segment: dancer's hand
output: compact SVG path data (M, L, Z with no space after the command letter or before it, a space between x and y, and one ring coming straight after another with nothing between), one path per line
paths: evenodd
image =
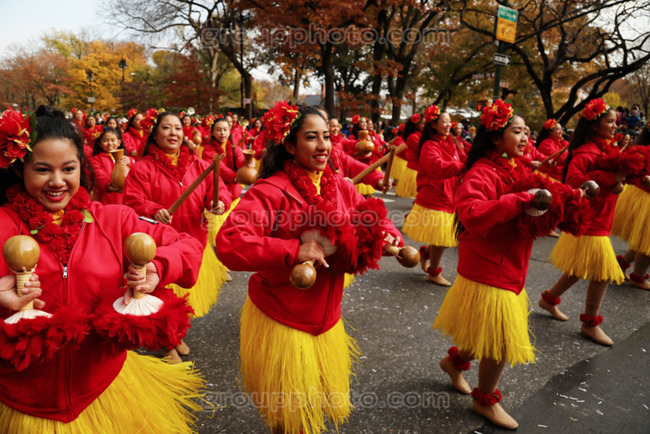
M39 277L35 272L31 277L29 281L25 283L22 296L18 296L16 292L16 275L9 275L0 277L0 306L4 307L13 311L17 311L32 301L34 302L34 308L41 309L45 306L45 302L37 299L42 293Z
M160 278L156 267L153 262L148 262L145 267L145 276L141 276L132 264L129 266L126 277L127 279L127 290L125 291L124 300L126 306L130 301L134 292L148 293L153 292L160 282Z
M318 241L314 240L309 240L300 246L298 257L298 262L303 263L310 260L314 260L314 266L321 265L326 268L330 268L328 264L325 260L325 252L323 247Z
M158 211L154 214L154 219L164 224L170 224L172 220L172 216L167 209L162 209Z

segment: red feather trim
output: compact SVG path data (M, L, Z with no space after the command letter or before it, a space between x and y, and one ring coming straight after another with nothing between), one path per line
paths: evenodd
M8 324L0 319L0 357L14 366L17 371L21 371L27 368L33 362L39 363L48 358L53 357L56 351L69 344L77 344L81 342L89 330L88 313L80 312L78 308L65 307L58 310L49 317L39 317L32 319L24 319L14 324Z
M553 196L562 197L562 201L564 205L563 217L558 227L561 231L569 233L575 236L579 236L585 233L594 217L592 208L589 199L580 197L576 198L575 190L566 184L554 183L551 187L551 192Z
M626 178L626 183L634 184L638 186L642 186L641 181L645 176L650 175L650 146L635 146L627 149L623 154L635 154L639 156L638 158L642 160L643 163L641 168L634 174L628 175Z
M369 269L379 269L379 262L383 254L384 234L388 229L386 222L387 211L382 200L377 198L371 198L359 204L352 214L352 220L356 229L357 241L357 251L356 264L353 264L354 273L358 273L362 274Z
M621 153L619 148L613 146L606 154L597 158L596 163L596 169L609 171L612 172L624 173L626 175L635 175L642 170L645 164L644 157L637 152L625 152Z
M163 307L156 313L146 316L123 315L115 311L113 307L114 301L122 295L121 290L114 292L103 300L96 310L91 320L93 326L99 335L107 338L114 339L117 347L124 349L142 347L149 350L158 350L162 348L172 348L178 345L190 327L189 315L193 313L192 309L187 303L188 294L183 298L179 298L170 289L158 288L151 294L163 300Z

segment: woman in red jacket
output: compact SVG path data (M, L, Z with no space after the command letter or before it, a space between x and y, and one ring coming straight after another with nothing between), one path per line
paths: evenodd
M130 168L135 163L134 158L124 155L119 162L115 160L111 152L119 149L125 149L119 131L109 127L105 127L100 135L95 142L91 162L94 174L93 199L106 204L123 204L123 188L115 186L111 183L112 173L116 164Z
M142 151L147 141L147 136L143 128L142 122L144 118L143 114L134 109L130 109L128 119L129 119L126 130L122 136L122 139L128 155L136 158L142 155Z
M379 136L373 134L368 128L368 120L364 117L360 117L356 115L352 118L353 126L351 133L347 138L342 141L343 148L349 155L366 166L370 165L377 161L384 154L383 141ZM376 191L373 187L364 183L356 184L357 191L366 197L370 197ZM372 143L372 150L360 150L357 146L361 139L366 134L366 139Z
M185 189L209 167L208 163L196 157L185 143L180 120L177 115L164 111L157 118L144 150L144 157L133 166L126 180L124 191L124 203L132 208L140 215L152 218L164 224L170 225L178 231L188 233L201 242L204 252L198 279L194 287L186 288L174 285L173 290L181 297L189 293L188 301L194 310L195 316L204 316L217 301L220 288L225 281L227 271L217 259L214 250L207 242L208 225L204 216L204 209L216 214L222 214L230 205L231 199L225 185L221 184L219 194L219 203L213 204L213 193L212 176L208 176L180 206L172 216L168 209L181 195ZM179 355L189 354L189 348L183 343L166 354L172 362L180 361Z
M418 158L419 164L417 179L417 196L414 204L404 223L402 231L415 241L428 244L420 249L423 270L427 272L429 281L442 286L448 286L452 284L442 276L440 262L445 249L457 246L454 223L455 197L459 182L458 176L463 165L463 157L450 135L451 121L448 113L440 113L438 106L432 105L426 109L425 116L426 125L421 139Z
M544 127L538 137L538 151L547 156L550 156L569 146L569 142L563 139L563 130L561 125L554 119L549 119L544 123ZM540 166L539 171L546 174L555 181L560 182L564 168L568 153L569 152L565 151L553 158L546 164Z
M104 329L101 316L122 294L129 301L133 292L152 292L161 298L170 291L159 288L172 282L191 286L196 278L201 251L199 242L166 226L150 224L142 220L128 207L117 205L104 206L89 199L83 172L83 138L59 110L42 106L37 110L35 132L25 123L19 146L31 142L31 148L7 170L0 171L0 185L10 188L0 199L0 245L15 235L31 236L41 248L36 270L21 297L16 297L16 280L4 258L0 257L0 312L3 319L33 300L35 309L47 312L51 318L22 319L14 325L0 320L0 339L2 343L0 370L0 433L38 432L45 433L112 432L191 432L193 417L187 410L199 410L193 399L202 383L189 364L169 366L154 358L126 350L146 343L135 340L123 341L117 339L133 330L134 324L127 317ZM124 255L123 246L127 237L134 232L147 232L157 243L156 256L146 267L146 278L137 277ZM180 310L186 324L180 328L174 318L163 315L169 299L165 299L165 305L158 314L163 326L160 331L183 331L189 326L186 307ZM163 344L159 335L150 333L147 348ZM26 331L32 322L37 325L31 331L37 339L30 339ZM177 343L183 335L169 335ZM140 327L137 334L143 337L145 329ZM0 142L0 155L6 144ZM46 327L42 333L36 327Z
M356 342L346 334L341 317L341 302L345 272L357 273L376 266L385 245L399 243L399 233L386 217L385 208L379 199L364 200L352 185L332 172L327 163L330 151L329 130L325 119L316 108L291 106L279 101L266 119L267 130L275 132L270 138L274 144L264 157L260 179L249 189L218 234L217 252L226 265L233 270L255 271L249 281L249 296L242 309L240 358L243 384L273 432L320 432L326 429L326 418L339 427L350 414L349 379L353 362L359 353ZM317 276L314 285L305 290L294 287L290 282L292 267L310 260L315 261ZM361 222L360 215L368 218Z
M471 394L474 399L474 411L501 427L513 429L519 425L499 404L501 394L497 386L506 363L522 364L534 361L534 350L528 334L528 299L524 287L534 237L545 234L546 226L558 224L555 212L543 213L533 206L534 193L521 184L533 176L529 169L518 162L527 144L523 118L514 115L510 105L496 99L494 104L484 109L479 129L462 172L463 180L458 189L457 206L459 253L458 274L454 284L447 293L433 326L452 338L457 346L451 347L440 363L441 368L449 375L455 388L462 393ZM479 359L478 387L472 390L463 376L473 358ZM534 234L527 229L536 222L547 223L547 219L553 219ZM570 191L571 200L581 201L582 192Z
M416 196L417 192L417 182L418 160L419 145L422 133L425 123L420 114L416 113L410 118L405 127L402 136L407 145L406 153L407 161L407 165L400 177L395 192L397 196L412 198Z
M611 144L616 128L616 112L608 107L602 99L595 99L588 103L583 111L570 143L563 181L572 186L577 186L588 180L595 180L600 186L600 194L590 202L594 216L585 234L577 237L563 232L551 254L552 263L564 273L550 290L544 292L539 302L540 307L550 312L554 319L565 321L569 318L559 310L560 297L580 279L591 280L587 292L585 312L579 316L582 323L581 334L602 345L612 346L613 342L599 326L603 319L599 312L609 282L613 280L620 283L625 279L619 266L609 237L616 203L618 196L610 189L624 179L624 174L613 172L610 163L604 164L602 160L614 151Z

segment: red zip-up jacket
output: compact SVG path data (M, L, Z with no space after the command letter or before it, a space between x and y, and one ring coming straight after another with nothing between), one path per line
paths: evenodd
M431 140L426 141L422 147L419 159L419 167L417 175L417 193L415 203L426 208L443 211L449 213L455 212L455 196L459 183L459 174L463 166L458 150L450 134L445 137L435 134Z
M89 209L94 222L83 224L79 237L72 249L68 264L64 267L45 244L41 244L37 270L43 289L40 299L46 302L43 310L52 313L63 307L76 307L82 312L92 313L104 294L121 286L129 263L123 254L123 242L134 232L147 232L157 243L156 257L153 261L161 278L160 287L174 283L191 288L197 277L203 251L199 242L186 234L179 234L173 228L160 224L153 224L140 220L132 209L121 205L103 205L98 202L90 202ZM52 358L46 359L41 363L32 363L25 370L18 372L7 363L0 362L0 401L17 411L34 416L66 422L72 421L108 387L119 373L126 357L126 352L116 350L113 340L105 340L92 330L78 346L67 345L58 350ZM30 235L30 230L7 205L0 207L0 245L13 235ZM0 276L12 274L4 260L0 255ZM11 312L1 308L2 319L10 316Z
M568 151L566 151L555 160L558 164L554 167L550 166L548 163L541 166L539 170L543 173L545 173L557 180L561 181L566 160L568 155ZM569 144L566 140L557 140L551 137L548 137L540 143L539 148L538 148L540 152L548 156L553 154Z
M201 157L204 160L211 163L214 155L218 153L221 154L225 153L226 157L220 162L220 176L227 188L231 197L231 201L235 200L241 196L242 188L241 184L235 182L236 174L237 170L244 166L245 158L242 149L236 146L234 147L235 157L233 162L233 141L227 141L224 149L212 136L209 141L204 142L204 148ZM226 209L230 207L228 205Z
M229 216L217 235L216 249L219 258L224 265L233 271L257 271L249 279L248 293L253 303L269 317L285 325L316 335L326 332L337 323L341 315L341 303L344 281L344 272L330 268L318 267L316 283L306 291L291 286L289 278L293 266L298 264L298 255L301 243L297 235L301 229L300 224L293 216L306 209L308 205L295 188L286 174L280 171L268 178L256 181ZM338 209L345 214L365 200L355 189L353 185L339 177L334 177L338 180L337 199ZM400 232L388 221L391 234L402 237Z
M104 204L123 204L123 192L118 192L108 191L108 186L111 181L111 176L115 163L112 157L109 153L102 152L90 158L94 173L93 201L94 200L101 202ZM131 167L134 165L135 161L132 157L129 157L131 165Z
M168 209L210 164L190 154L191 162L179 183L169 170L156 162L151 155L147 155L141 160L134 164L127 177L124 188L124 204L131 207L140 215L153 218L157 211L163 209ZM183 203L173 215L171 224L177 231L188 233L200 241L204 246L207 241L207 227L205 223L203 211L209 208L213 193L212 175L208 175L205 179ZM220 179L219 199L224 202L226 209L230 207L231 197L225 185Z
M122 140L129 156L133 156L133 150L137 153L138 157L141 157L146 143L148 138L148 134L145 134L143 130L138 130L131 128L122 135Z
M419 144L421 137L421 131L415 131L408 137L406 141L407 147L406 151L407 161L407 167L413 170L418 170L419 165L418 160Z
M588 226L584 235L597 236L609 236L614 215L615 207L618 197L618 195L612 193L610 188L616 184L615 176L613 172L596 169L596 160L601 156L605 155L593 142L588 142L574 150L573 155L568 167L565 183L577 189L583 183L588 180L594 180L600 185L600 194L589 201L593 211L593 218Z
M369 166L353 158L344 151L339 138L334 140L331 140L332 148L330 155L330 159L335 167L335 171L343 178L353 178ZM377 183L384 178L384 174L380 170L375 170L363 178L362 182L374 188L377 188ZM341 138L340 134L338 137Z
M483 158L476 162L464 176L457 193L457 208L458 216L465 229L459 238L459 258L457 270L459 274L470 280L511 291L519 294L524 287L533 240L517 227L517 219L529 207L534 195L528 192L506 193L513 182L509 175L489 159Z

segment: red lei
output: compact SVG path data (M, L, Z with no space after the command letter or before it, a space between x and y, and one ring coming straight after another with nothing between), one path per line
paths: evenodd
M46 244L62 264L67 264L72 249L79 236L84 221L92 221L90 215L87 210L90 200L88 192L81 186L77 193L67 204L61 225L54 224L52 213L46 210L36 199L26 192L22 186L14 185L6 192L12 209L29 228L32 236L38 240L40 244Z
M610 154L614 148L613 143L613 141L601 137L597 135L596 135L592 137L588 140L590 141L596 145L602 153L606 154Z
M320 181L320 185L321 189L319 194L316 186L303 168L293 160L290 160L285 163L285 172L289 177L293 185L310 206L318 206L321 201L327 201L335 208L337 203L336 198L336 191L335 176L329 166L326 166Z
M509 159L504 157L494 150L489 150L484 156L497 165L497 167L507 174L510 178L508 185L530 175L531 171L525 166L517 163L515 159Z
M188 147L181 145L179 149L179 153L177 165L172 164L172 161L161 149L154 145L150 145L148 149L149 154L153 157L154 161L171 173L176 181L181 182L184 175L191 162L191 155Z
M226 157L223 161L226 166L236 169L234 162L233 162L235 158L233 152L234 150L230 139L223 145L217 141L214 137L211 137L209 142L216 150L217 156L225 153Z

